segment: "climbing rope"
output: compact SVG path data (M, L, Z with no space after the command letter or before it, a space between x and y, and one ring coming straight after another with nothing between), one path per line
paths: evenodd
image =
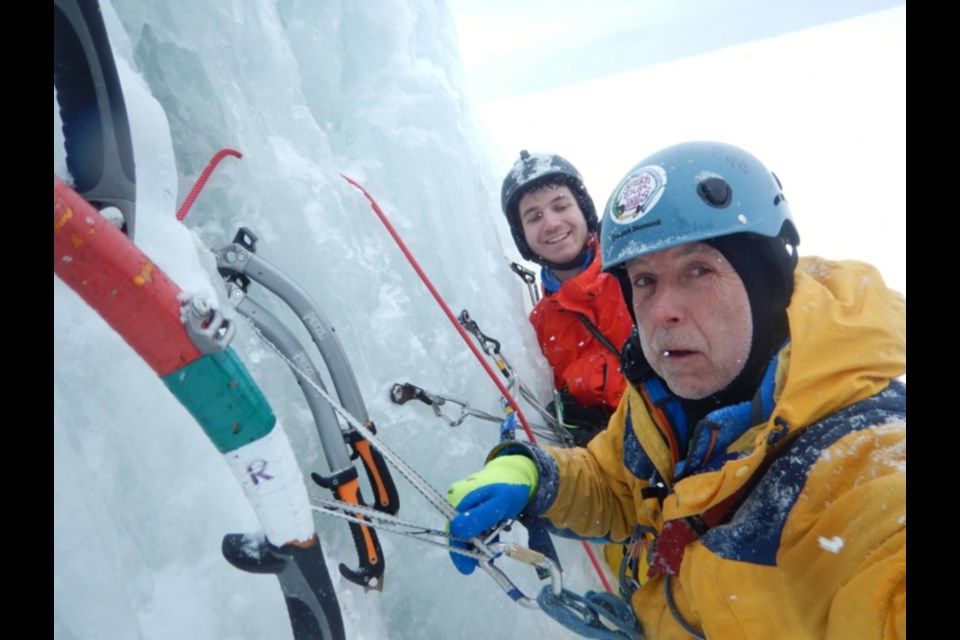
M545 613L568 629L582 636L599 640L642 640L643 634L629 603L611 592L601 592L587 591L582 597L564 588L559 595L545 588L537 596L537 602Z
M212 173L221 160L228 155L238 158L242 158L242 154L236 150L225 148L216 153L210 160L176 214L176 219L182 222L188 213L190 209Z

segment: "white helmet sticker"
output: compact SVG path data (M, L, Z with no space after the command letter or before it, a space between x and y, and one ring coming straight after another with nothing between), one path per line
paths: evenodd
M634 171L623 180L614 195L613 204L609 213L612 220L619 224L629 224L641 218L653 208L661 196L667 181L667 174L660 165L648 165Z

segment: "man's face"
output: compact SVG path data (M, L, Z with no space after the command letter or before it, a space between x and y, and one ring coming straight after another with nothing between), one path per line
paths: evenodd
M523 195L518 206L520 219L526 241L531 250L540 257L550 262L562 264L575 259L586 242L588 231L585 219L573 194L568 186L546 186L539 189L532 190Z
M627 264L627 273L632 287L633 305L643 352L653 369L676 395L689 399L704 398L728 386L742 370L750 351L752 336L752 319L748 296L742 281L732 266L720 252L705 243L696 242L667 249L637 258Z

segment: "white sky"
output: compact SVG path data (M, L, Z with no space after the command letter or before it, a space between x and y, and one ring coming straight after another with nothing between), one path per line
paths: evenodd
M564 81L551 75L564 60L577 65L598 50L614 46L602 37L590 43L589 32L603 33L617 7L624 10L619 32L632 34L643 27L629 25L630 17L650 22L653 11L628 13L631 7L652 5L609 1L599 10L595 3L551 3L555 10L538 14L535 6L523 4L525 13L507 13L512 19L491 22L482 16L503 16L498 12L476 13L478 3L452 1L470 86L505 174L521 149L558 152L579 167L599 209L622 175L649 153L682 140L703 139L730 142L754 153L781 178L801 233L801 253L864 260L878 265L891 287L906 292L905 217L906 157L906 5L781 35L686 56L695 46L664 44L666 61L572 84L525 93L522 84L541 85ZM525 68L535 50L559 52L538 74L536 66ZM624 65L601 55L576 73ZM684 35L692 25L675 21L663 27ZM627 48L622 55L649 55L649 51ZM717 2L697 2L715 12ZM654 5L677 7L677 3L665 0ZM578 25L572 32L564 15Z

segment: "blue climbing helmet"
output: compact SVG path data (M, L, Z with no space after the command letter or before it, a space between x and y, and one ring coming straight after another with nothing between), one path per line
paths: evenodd
M743 233L754 234L782 242L795 261L799 236L779 180L753 155L732 145L713 142L686 142L669 147L648 156L627 173L613 192L605 208L601 228L601 248L603 269L608 272L616 270L634 258L679 245Z
M722 253L740 276L749 299L753 331L750 354L739 376L726 387L703 402L714 407L751 398L770 359L789 337L787 310L793 290L799 236L778 178L752 155L732 145L712 142L687 142L663 149L637 164L620 182L607 202L601 226L601 250L603 270L617 277L626 305L633 311L632 291L625 265L636 257L694 242L704 242ZM633 382L651 370L643 355L636 330L624 347L624 374Z

